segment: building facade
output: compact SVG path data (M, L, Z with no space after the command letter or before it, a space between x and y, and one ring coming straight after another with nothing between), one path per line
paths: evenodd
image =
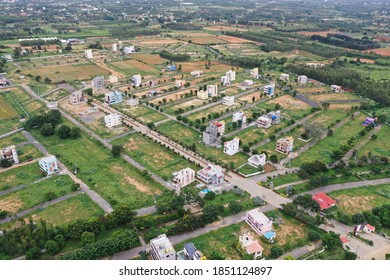
M106 115L104 118L104 122L106 126L106 127L110 128L121 125L122 123L122 118L120 114L116 113L111 113L113 114Z
M288 154L293 150L293 141L294 141L293 137L290 136L279 139L276 143L276 151L287 155Z
M232 117L232 121L235 122L242 121L242 123L243 125L247 123L247 119L246 115L243 111L239 111L239 112L234 113Z
M275 86L273 85L267 85L265 86L264 87L264 92L263 90L264 94L265 94L269 97L273 96L275 93Z
M298 75L297 82L297 83L302 84L306 84L308 80L308 77L305 75L300 75L299 77Z
M106 93L105 96L105 102L111 105L113 104L117 104L123 102L122 93L118 91L111 91L113 92Z
M248 164L255 168L258 168L260 166L264 166L266 163L266 155L264 153L260 154L251 156L248 160Z
M132 46L125 47L123 48L123 52L125 55L130 54L135 52L135 48L134 45L130 45Z
M226 141L224 144L224 153L225 153L231 156L239 152L239 146L240 140L236 137L230 141Z
M199 70L197 70L190 72L190 75L194 77L198 77L203 75L203 71Z
M135 87L139 87L140 86L142 82L142 78L140 74L136 74L138 75L133 75L131 79L132 83Z
M105 86L105 80L104 76L96 76L98 77L94 77L92 81L92 87L96 89L103 89Z
M51 175L60 171L58 165L57 161L55 156L50 156L40 160L39 163L40 169L48 175Z
M202 134L203 137L202 138L205 145L214 145L218 138L218 126L213 123L211 123Z
M69 99L70 104L75 105L86 102L87 100L84 93L81 91L76 91L72 93L71 92Z
M212 85L207 85L207 93L209 97L213 97L218 95L218 85L216 84Z
M225 96L224 98L223 96L222 103L223 105L228 106L233 106L235 102L234 100L234 96Z
M84 54L87 59L93 59L93 53L92 49L88 49L87 51L86 49Z
M150 240L150 246L151 248L150 253L153 259L156 260L176 260L176 252L172 245L170 241L165 234L161 234L156 238Z
M175 187L179 189L188 185L195 181L195 178L196 174L194 170L190 168L186 168L179 171L172 173L173 178L172 181Z
M250 70L250 76L254 78L258 78L259 70L259 68L254 68Z
M197 172L197 178L207 184L212 185L220 184L225 182L224 178L224 174L222 168L222 167L215 165L209 164L208 166L201 170Z
M4 160L5 159L15 164L18 164L19 162L18 154L15 146L13 145L0 149L0 160Z

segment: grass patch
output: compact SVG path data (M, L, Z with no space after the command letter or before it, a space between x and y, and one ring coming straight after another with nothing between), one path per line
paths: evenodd
M201 137L201 133L176 121L170 121L160 125L157 127L157 131L171 138L176 142L184 144L185 146L189 146L196 142Z
M26 165L8 170L0 173L0 190L4 190L21 185L30 183L43 177L43 175L37 163L32 163L27 165Z

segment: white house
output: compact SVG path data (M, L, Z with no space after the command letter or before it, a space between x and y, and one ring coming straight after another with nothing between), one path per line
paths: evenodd
M39 163L40 169L48 175L51 175L60 171L58 167L57 161L55 156L50 156L43 159L39 160Z
M175 187L179 189L188 185L195 181L195 172L193 169L189 168L186 168L179 171L172 173L173 178L172 181Z
M130 54L135 52L135 48L134 45L130 45L132 46L125 47L123 48L123 52L125 55Z
M225 182L224 178L224 174L222 169L220 166L214 165L209 164L208 166L203 169L198 171L197 174L197 178L207 184L213 185L223 183Z
M257 168L266 164L266 155L263 153L261 154L251 156L248 160L248 164L252 166L253 167Z
M110 75L109 78L109 83L111 84L119 82L118 81L118 76L114 75Z
M341 90L341 86L335 85L331 85L330 88L333 92L340 92Z
M293 150L293 141L294 141L293 137L289 136L286 137L282 138L280 138L276 143L276 151L287 155L288 154Z
M201 90L197 92L197 98L201 99L202 100L206 100L208 99L208 95L207 91L203 91Z
M199 70L197 70L190 72L190 75L194 77L198 77L203 75L203 71Z
M98 77L94 77L92 81L92 87L97 89L101 89L105 87L105 80L104 76L96 76Z
M274 95L275 93L275 85L266 85L265 87L264 85L264 90L263 92L270 97Z
M229 77L230 81L235 81L236 79L236 72L232 70L230 70L226 72L226 76Z
M111 104L115 104L120 103L123 101L122 97L122 93L118 91L111 91L113 92L106 93L105 96L105 102L111 105Z
M364 224L363 231L367 233L371 233L375 232L375 229L377 229L373 226L369 224L366 224L365 226Z
M117 52L118 51L117 44L115 43L113 44L112 45L112 52Z
M247 254L252 256L255 260L262 257L263 249L261 245L260 245L257 240L256 242L249 232L247 233L242 234L244 235L239 235L239 242L240 246Z
M75 105L86 102L87 101L83 92L81 91L74 91L74 92L70 94L69 100L70 104Z
M85 50L85 54L84 54L87 59L93 59L93 53L92 49L87 49L89 50Z
M186 83L185 80L176 80L175 82L175 86L179 88L184 87L185 83Z
M246 114L242 111L237 111L239 112L234 113L232 117L232 122L237 122L241 120L242 122L242 124L246 124L247 120Z
M13 145L0 149L0 160L6 159L16 164L20 163L19 162L18 154L15 146Z
M136 74L138 75L133 75L131 81L132 79L132 84L137 87L139 87L140 86L142 82L142 78L140 74Z
M258 78L259 68L254 68L250 70L250 76L254 78Z
M222 75L221 80L222 85L226 86L231 85L231 81L229 77L227 76L223 76Z
M120 114L116 113L112 113L108 115L107 114L104 118L104 121L105 125L109 128L116 126L121 125L122 121L122 118Z
M309 78L305 75L299 75L297 79L297 83L302 84L306 84L308 79Z
M176 252L172 245L170 241L165 234L161 234L156 238L150 240L150 244L151 248L150 253L153 259L156 260L176 260Z
M247 212L246 217L246 221L249 226L259 235L262 236L264 235L267 239L271 241L276 237L276 233L273 230L273 222L264 215L259 208L257 208Z
M233 106L234 104L234 96L225 96L224 98L223 96L222 103L223 105L228 106Z
M270 119L268 116L263 115L258 118L256 122L258 127L263 128L267 128L271 127L272 123L271 117Z
M306 63L305 65L310 67L313 68L321 68L325 66L325 64L319 63Z
M218 95L218 85L216 84L212 85L207 85L207 92L209 97L213 97Z
M280 80L287 82L289 82L289 74L280 74Z
M225 153L231 156L239 152L239 145L240 141L237 137L229 141L225 142L224 145L224 153Z

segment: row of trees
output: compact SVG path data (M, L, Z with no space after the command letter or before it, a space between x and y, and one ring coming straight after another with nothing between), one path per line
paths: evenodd
M171 61L182 62L188 61L192 58L187 54L172 53L164 50L160 52L159 53L160 57L164 58Z
M329 44L337 46L351 49L362 50L373 49L382 47L381 46L381 44L377 42L373 42L372 40L364 39L359 39L350 37L350 36L338 34L327 34L327 36L326 37L318 35L312 35L311 38L313 40L318 41L322 43Z
M110 37L113 38L124 39L133 38L137 36L147 36L160 35L161 33L159 29L139 28L117 28L115 29L111 29L109 32Z

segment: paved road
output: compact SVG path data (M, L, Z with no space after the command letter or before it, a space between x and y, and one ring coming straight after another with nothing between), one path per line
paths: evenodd
M25 131L22 131L23 135L25 136L29 143L31 143L45 156L49 154L46 148L33 137L29 132Z
M318 107L319 105L319 104L306 97L306 96L301 94L297 94L296 97L298 99L312 107Z
M8 137L14 134L24 130L24 128L20 128L9 132L2 135L0 135L0 139Z
M156 206L149 206L151 207L147 207L139 209L136 210L137 214L137 216L143 216L155 213L157 212L157 210Z
M295 257L293 258L297 259L306 254L321 247L322 246L322 242L314 242L316 243L309 244L299 248L293 250L284 254L280 257L277 259L283 260L285 257L290 256Z

